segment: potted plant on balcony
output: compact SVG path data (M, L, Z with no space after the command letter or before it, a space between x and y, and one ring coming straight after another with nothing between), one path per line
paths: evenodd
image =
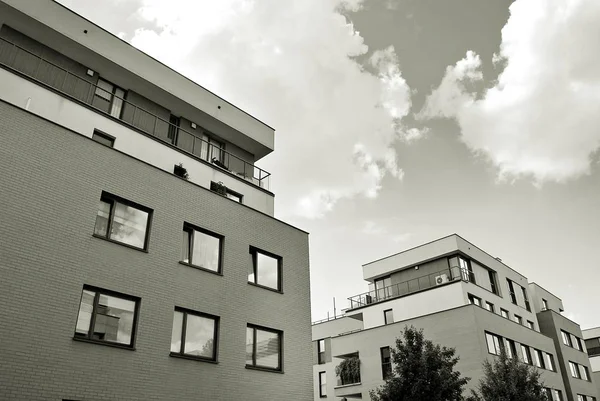
M336 375L340 378L342 385L360 383L360 359L356 356L344 359L335 369Z
M227 187L223 184L224 183L220 181L217 183L211 183L211 190L223 196L227 196Z
M218 158L217 157L213 157L211 161L212 161L212 163L226 170L228 170L227 166Z
M182 163L180 163L174 166L174 173L175 175L185 179L189 179L189 175L186 168L185 167L184 168Z

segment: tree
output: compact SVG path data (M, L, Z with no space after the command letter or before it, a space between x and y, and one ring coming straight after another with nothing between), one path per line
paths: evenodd
M548 398L540 378L540 372L531 366L525 364L518 361L518 359L509 357L503 347L501 347L499 356L492 362L484 361L483 366L484 376L480 381L477 390L472 390L472 396L469 400L476 401L547 401Z
M382 386L370 392L371 400L376 401L458 401L462 400L463 388L471 378L462 378L460 373L454 370L459 358L455 356L455 349L440 346L424 338L423 331L412 327L405 327L400 338L396 338L396 349L391 349L393 368L393 373Z

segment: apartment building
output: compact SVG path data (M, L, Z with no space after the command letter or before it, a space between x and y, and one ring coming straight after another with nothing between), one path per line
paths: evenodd
M52 0L0 0L0 239L0 400L98 401L103 400L312 400L308 233L275 219L269 173L254 164L273 150L275 130Z
M503 347L510 356L538 368L549 398L555 401L596 401L597 393L590 374L590 364L579 326L562 315L563 305L560 299L502 262L455 234L363 265L363 276L368 284L368 291L348 298L349 304L343 315L313 323L313 359L314 399L369 399L369 391L384 383L384 378L392 374L390 351L405 325L423 329L426 337L436 343L455 348L460 360L456 368L465 376L472 378L466 388L467 392L478 384L483 375L482 362L499 354ZM343 360L356 356L360 361L360 376L351 380L336 377L335 369Z
M591 366L593 380L598 390L600 396L600 327L595 328L587 329L582 331L583 339L584 339Z

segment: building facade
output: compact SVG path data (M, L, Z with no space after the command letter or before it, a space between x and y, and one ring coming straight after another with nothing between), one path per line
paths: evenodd
M312 399L308 234L275 218L268 174L254 163L274 150L273 129L52 0L0 0L0 222L0 356L0 400L231 400Z
M582 331L583 336L587 350L591 366L593 379L600 395L600 326L595 328L587 329Z
M596 401L597 393L590 374L590 365L579 325L562 316L563 308L561 300L508 266L457 235L452 235L364 265L363 274L370 291L349 298L349 308L340 316L313 323L313 360L314 398L351 399L369 399L369 391L384 383L384 378L391 374L390 347L395 347L395 341L405 326L422 328L426 337L435 343L455 348L460 359L457 368L463 376L472 378L466 387L467 392L478 384L483 375L482 362L499 354L503 347L509 355L538 368L548 395L555 401ZM360 361L360 376L348 381L336 376L335 369L343 359L358 357Z

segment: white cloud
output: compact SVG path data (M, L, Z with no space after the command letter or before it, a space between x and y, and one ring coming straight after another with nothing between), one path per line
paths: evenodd
M386 176L402 179L403 173L392 147L395 140L405 135L400 121L410 110L410 91L400 72L393 47L373 52L366 66L359 65L355 58L368 52L363 39L343 14L361 8L362 0L219 0L141 0L140 16L160 29L139 29L132 40L133 44L164 62L276 128L276 151L260 164L273 174L273 185L280 214L295 214L316 219L331 210L339 200L357 196L376 197Z
M421 115L427 117L454 117L460 125L463 141L476 153L486 155L498 168L500 178L532 177L537 185L547 181L563 182L589 173L592 158L600 146L600 56L597 50L600 46L600 3L596 0L517 0L510 7L511 16L502 31L501 51L491 61L504 68L494 86L479 94L472 87L481 83L481 59L471 52L454 66L449 67L440 85L428 98Z

